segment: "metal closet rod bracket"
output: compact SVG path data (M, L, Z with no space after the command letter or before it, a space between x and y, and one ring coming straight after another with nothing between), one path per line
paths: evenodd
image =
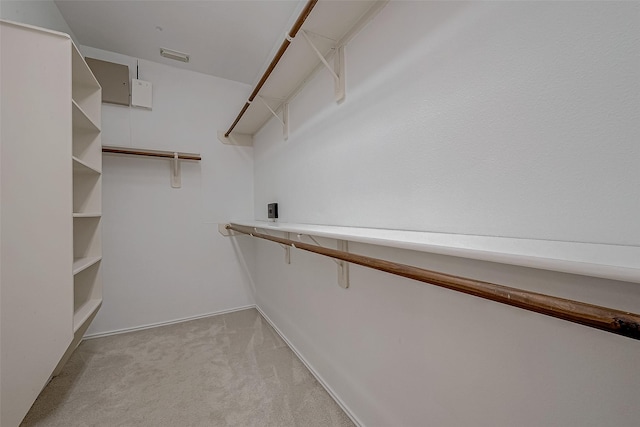
M331 258L338 266L338 282L339 286L345 289L349 289L349 263L345 261ZM348 252L348 241L342 240L337 240L337 250L349 253ZM299 241L303 236L307 236L310 239L319 247L323 247L313 236L309 235L301 234L296 234Z
M172 162L173 163L172 167L171 184L172 188L181 188L181 171L180 167L179 154L176 152L174 152L174 156Z
M276 99L274 98L268 98L257 94L256 98L259 99L272 114L283 126L283 136L285 140L288 140L289 134L289 102L281 99L277 99L278 101L282 101L282 118L273 110L267 101L267 99Z
M225 224L218 224L218 231L224 236L228 237L246 234L252 237L261 237L259 236L254 236L254 233L265 236L277 243L285 250L285 262L291 265L291 248L296 248L295 242L291 240L291 232L284 232L284 240L270 234L264 229L259 229L256 227L247 227L248 230L241 232L234 231L231 223ZM338 265L338 282L339 286L345 289L349 289L349 264L347 261L331 258ZM337 250L348 253L348 242L344 240L337 240ZM297 238L300 242L302 237L306 236L314 242L317 247L324 248L312 235L297 234Z
M231 224L227 223L218 223L218 230L220 234L226 237L231 237L243 234L239 233L231 229ZM285 261L287 264L291 264L291 246L281 243L278 244L284 249L285 253ZM256 227L252 227L255 233L261 233L266 235L271 236L265 229L259 229ZM291 236L289 232L285 232L285 238L289 241ZM253 233L248 233L249 235L253 237Z
M291 246L281 243L278 244L284 249L285 253L285 263L287 264L291 264ZM260 229L265 235L270 236L271 236L266 229ZM285 238L290 241L290 234L289 232L285 232ZM254 227L254 230L256 233L259 232L258 228Z
M301 33L308 44L318 57L330 73L334 79L334 93L336 102L341 103L345 98L346 93L345 86L345 58L344 45L334 45L333 49L335 49L334 62L333 68L329 63L313 42L310 35L316 35L307 31L302 29L300 33Z

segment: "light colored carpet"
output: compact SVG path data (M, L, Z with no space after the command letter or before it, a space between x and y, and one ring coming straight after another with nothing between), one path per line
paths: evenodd
M232 313L151 329L84 341L72 356L60 375L52 380L43 391L27 415L22 426L150 426L158 427L211 426L354 426L350 420L295 355L254 308Z

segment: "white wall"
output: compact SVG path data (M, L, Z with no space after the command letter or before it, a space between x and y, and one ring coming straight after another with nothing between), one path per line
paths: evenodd
M282 222L361 226L634 245L640 244L639 199L640 121L640 4L601 2L391 2L347 48L347 100L339 107L332 102L332 79L322 71L290 105L290 138L285 142L274 120L255 137L255 218L265 219L267 202L278 201ZM294 250L291 265L283 264L281 247L258 241L255 256L256 301L360 421L367 426L636 426L640 415L640 374L635 368L640 360L640 342L367 269L351 266L351 289L338 288L336 266L331 260ZM640 313L640 285L352 243L353 252Z
M181 162L182 188L176 190L170 186L170 161L150 158L103 155L103 260L104 304L87 334L93 334L129 328L236 308L253 303L249 278L231 240L219 235L216 223L247 216L253 209L253 154L251 148L224 146L217 140L215 132L233 119L233 114L251 90L247 85L147 61L139 60L139 78L153 83L153 111L103 103L102 122L102 143L106 145L201 153L202 162ZM128 65L132 76L136 74L136 59L83 46L81 50L86 56Z
M24 23L49 29L62 32L70 35L77 46L78 41L58 9L53 0L30 0L12 1L2 0L0 3L0 17L3 19Z
M290 139L284 143L275 120L256 139L256 218L266 217L265 203L278 199L283 221L319 224L345 225L620 244L640 245L640 199L638 193L640 150L640 47L638 27L639 3L581 2L392 2L347 49L347 100L338 107L332 101L332 79L325 71L290 104Z

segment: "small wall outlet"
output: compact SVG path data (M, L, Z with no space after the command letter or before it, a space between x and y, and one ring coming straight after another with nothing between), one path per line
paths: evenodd
M268 218L271 219L277 219L278 217L278 204L276 203L271 203L267 205L268 209Z

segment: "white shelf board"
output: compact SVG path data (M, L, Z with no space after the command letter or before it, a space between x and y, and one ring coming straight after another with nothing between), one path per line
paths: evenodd
M94 256L90 257L86 257L74 259L72 270L73 275L75 275L90 267L100 261L103 258L100 256Z
M73 159L73 172L79 174L101 174L101 171L85 162L74 156Z
M318 2L303 25L302 30L309 32L311 38L325 58L330 54L333 45L339 42L346 43L361 26L376 14L388 1L362 0L360 1L324 1ZM303 35L299 32L262 88L259 95L265 97L274 111L278 111L281 107L284 100L292 98L321 65L321 61L312 50L305 40ZM271 112L258 100L254 100L234 129L232 133L254 135L268 121L273 117ZM333 86L326 89L333 92ZM349 72L348 67L346 71L347 77Z
M99 218L102 216L101 213L91 212L87 213L73 213L73 217L76 218Z
M72 45L72 68L73 84L79 86L83 87L88 90L97 91L101 89L100 85L82 56L73 42Z
M73 319L73 323L74 333L87 321L96 310L98 310L102 303L102 299L91 299L84 303L74 314Z
M468 235L383 229L253 221L231 221L235 224L275 231L296 233L349 241L439 254L554 271L632 282L640 283L640 246L630 246L574 242Z
M86 113L78 104L75 100L72 100L72 108L73 114L72 119L74 130L82 130L80 131L99 133L100 129Z

